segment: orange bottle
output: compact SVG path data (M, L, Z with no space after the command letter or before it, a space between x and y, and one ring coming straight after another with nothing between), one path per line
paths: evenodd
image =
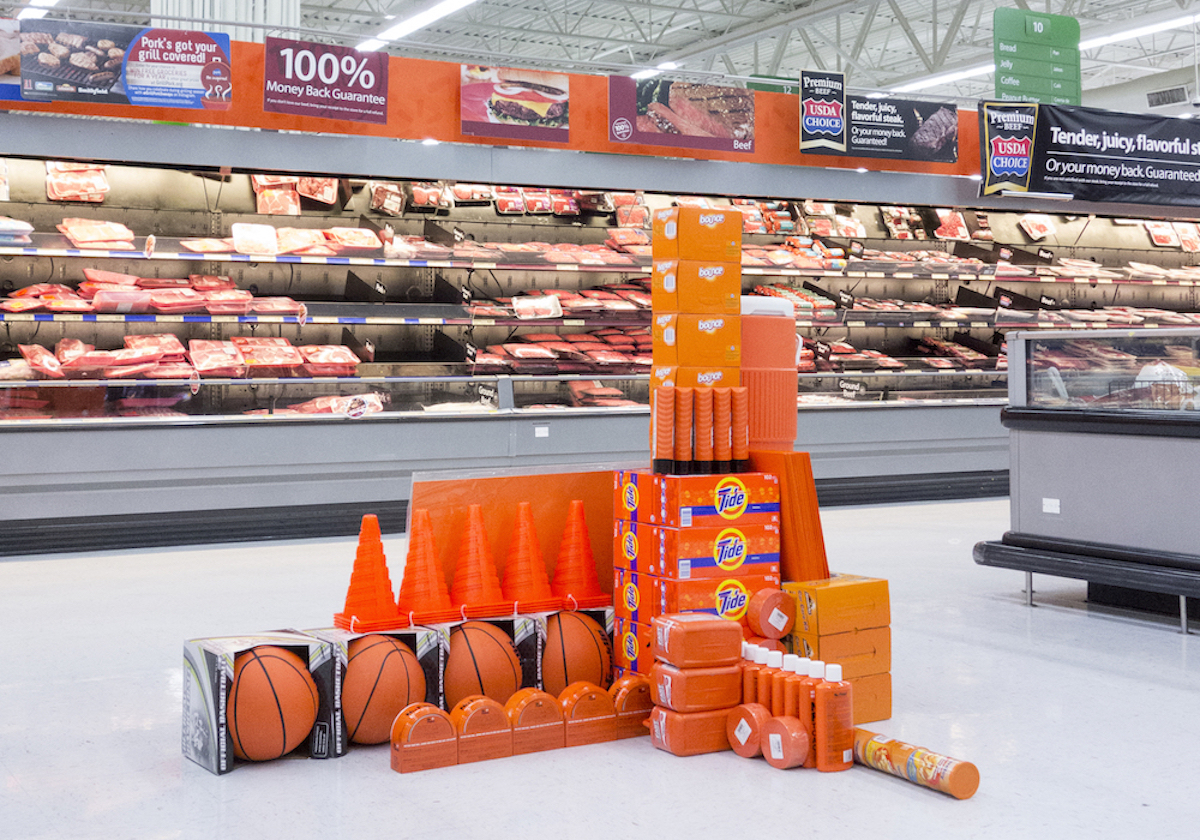
M794 675L794 664L800 657L793 654L784 654L782 658L782 665L779 671L772 677L772 691L770 708L774 717L785 715L786 697L786 687L788 678Z
M750 662L743 669L743 703L756 703L758 695L757 689L759 672L765 667L767 650L750 644Z
M783 653L776 650L770 650L767 654L765 667L759 670L757 674L756 694L757 702L768 708L772 708L773 686L774 676L782 671Z
M784 716L799 717L799 692L801 682L808 678L808 671L811 660L807 657L797 657L791 664L790 673L786 678L785 685Z
M815 739L815 688L824 681L825 669L825 663L820 660L810 660L808 672L808 677L801 681L797 695L798 705L798 717L808 728L810 735L809 754L802 766L810 769L816 766Z
M854 749L854 734L851 684L842 680L842 668L840 664L830 664L826 666L825 681L814 688L814 705L815 727L813 731L816 748L816 766L819 771L830 772L849 769L853 765Z

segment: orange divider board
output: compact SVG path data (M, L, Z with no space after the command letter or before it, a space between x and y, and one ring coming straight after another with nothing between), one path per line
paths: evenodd
M785 452L761 450L751 450L750 455L751 468L756 471L774 474L779 478L781 501L780 511L782 528L780 558L782 581L799 581L829 578L828 564L819 513L818 502L809 454L804 452Z
M505 707L491 698L478 695L462 699L449 714L459 735L458 763L462 764L513 756L513 733Z
M505 705L513 735L513 755L520 755L566 747L565 724L561 705L553 695L535 688L525 688L514 693Z
M559 697L566 722L566 746L570 747L615 740L617 726L613 698L603 689L593 683L579 682L567 686Z
M632 738L649 735L646 723L653 708L650 684L645 676L638 674L628 674L619 678L608 691L612 697L616 714L617 739Z
M440 566L445 580L451 580L463 535L467 528L469 505L479 503L493 558L507 558L510 539L516 528L519 501L529 501L547 574L552 577L560 541L567 524L569 500L582 499L598 582L605 592L611 593L612 561L612 470L439 479L432 474L414 476L409 509L428 509ZM503 576L505 569L500 568L496 571Z
M446 712L429 703L417 703L406 707L397 717L393 724L391 740L391 768L397 772L406 773L456 765L458 761L458 740L454 725Z

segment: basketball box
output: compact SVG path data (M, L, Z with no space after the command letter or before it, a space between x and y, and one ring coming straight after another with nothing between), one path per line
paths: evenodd
M606 634L610 647L615 659L614 641L616 614L613 606L584 609L572 611L592 619ZM538 630L541 637L537 676L537 682L525 685L527 687L535 687L545 690L542 667L545 648L548 619L558 611L530 614L536 621Z
M827 635L890 625L890 608L887 580L844 574L838 574L826 579L787 583L782 587L797 599L797 618L794 633Z
M653 615L661 615L669 613L707 613L744 623L749 601L755 592L765 588L779 588L781 578L777 575L742 575L723 578L704 578L689 580L681 580L657 577L653 578Z
M682 366L670 364L661 365L656 362L651 370L650 386L652 391L660 386L681 387L739 387L741 383L740 368L720 366Z
M737 526L759 524L780 524L780 487L778 477L768 473L749 473L681 476L656 474L643 470L620 470L614 472L614 518L628 521L677 528Z
M649 622L641 623L617 617L614 641L614 654L618 674L624 671L648 675L655 661L651 651L653 637L653 628Z
M653 614L654 597L653 586L654 576L648 573L631 571L620 567L614 567L614 608L616 618L648 624Z
M328 643L332 654L334 702L327 717L318 716L318 723L327 725L331 733L334 756L342 756L350 747L342 705L342 688L348 660L348 650L350 643L367 635L379 635L394 638L406 645L415 655L425 677L426 695L419 700L443 707L444 703L442 680L445 656L440 636L433 628L413 627L401 630L381 631L375 634L353 633L336 627L306 630L306 634Z
M741 319L739 315L701 315L682 313L661 313L656 310L652 321L652 356L655 365L695 367L736 368L741 364Z
M678 260L657 260L653 262L651 282L652 308L655 313L675 312L679 313L739 315L741 308L741 264L735 262L729 263L682 259Z
M715 209L686 207L675 207L656 210L652 214L652 259L686 259L741 263L743 215L736 208Z
M542 643L545 637L545 614L530 614L501 619L497 618L473 619L469 621L488 624L500 629L513 642L521 669L522 680L518 687L540 687L540 663L542 651ZM439 634L439 642L445 652L443 657L448 657L450 649L450 637L453 630L465 622L454 622L430 626ZM448 710L443 686L443 693L441 707ZM445 666L445 658L443 658L443 670Z
M335 705L334 655L330 644L306 634L288 630L239 636L199 638L186 641L183 651L182 750L186 757L218 776L230 772L236 764L233 746L233 735L228 724L227 708L234 677L234 661L238 655L258 646L276 646L295 653L307 665L318 691L317 721L309 735L289 756L319 758L336 757L330 723Z
M615 567L678 579L705 578L724 578L734 574L780 574L780 528L776 524L718 526L714 527L671 528L621 520L614 520L613 562Z
M885 626L826 635L808 634L792 634L787 640L792 652L800 656L842 665L844 678L849 679L889 672L891 667L891 640L890 627Z

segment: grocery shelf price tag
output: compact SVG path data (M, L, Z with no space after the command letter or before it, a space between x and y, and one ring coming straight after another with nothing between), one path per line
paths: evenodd
M369 123L386 124L388 111L388 54L384 52L360 52L352 48L328 44L267 37L265 43L263 111Z

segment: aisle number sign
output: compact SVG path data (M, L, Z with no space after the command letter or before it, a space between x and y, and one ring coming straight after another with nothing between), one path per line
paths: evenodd
M998 7L994 12L995 93L997 100L1073 105L1081 105L1080 62L1080 28L1077 20L1071 17Z

